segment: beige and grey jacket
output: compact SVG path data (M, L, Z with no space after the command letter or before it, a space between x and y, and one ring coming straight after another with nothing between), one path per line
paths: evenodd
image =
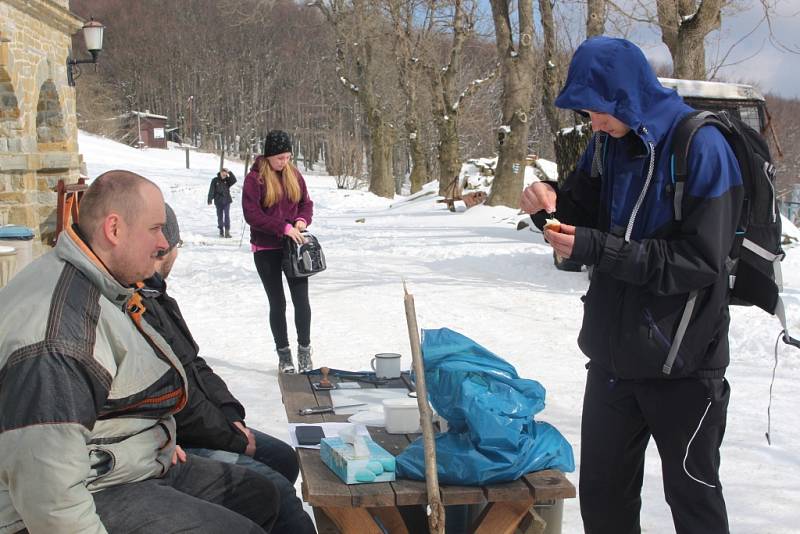
M12 533L26 528L32 533L101 533L106 531L95 510L92 492L121 484L162 476L170 467L175 443L174 415L187 402L186 380L183 367L162 338L142 320L133 289L124 287L115 280L71 227L59 236L57 247L16 275L0 293L0 534Z

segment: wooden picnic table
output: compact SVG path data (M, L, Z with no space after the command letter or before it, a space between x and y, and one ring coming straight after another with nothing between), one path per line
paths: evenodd
M297 450L302 476L302 498L312 506L320 534L340 532L344 534L379 534L383 533L376 520L391 534L427 532L423 508L428 504L425 481L402 479L390 482L347 485L321 461L319 450L300 448ZM527 532L536 532L535 524L542 521L532 510L536 503L560 503L563 499L576 497L575 488L559 470L546 470L528 474L513 482L480 486L440 486L443 505L485 505L472 531L483 534L513 533L521 525L533 524ZM298 414L300 409L319 406L333 406L329 391L316 391L312 384L320 380L320 375L279 374L279 383L284 405L289 423L344 422L350 415L329 413L302 416ZM420 434L390 434L380 427L368 427L372 439L396 457ZM404 387L414 389L405 373L401 378L391 380L381 387ZM347 381L348 377L329 376L331 382ZM377 387L373 384L361 382L362 387Z

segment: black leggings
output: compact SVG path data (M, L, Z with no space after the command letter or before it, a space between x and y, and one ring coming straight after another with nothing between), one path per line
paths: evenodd
M258 251L254 253L254 261L269 301L269 322L277 350L289 346L286 317L286 300L282 281L283 273L281 266L283 253L281 249ZM295 324L297 332L297 340L299 345L308 346L310 342L311 311L308 295L308 278L287 278L288 284L295 313Z

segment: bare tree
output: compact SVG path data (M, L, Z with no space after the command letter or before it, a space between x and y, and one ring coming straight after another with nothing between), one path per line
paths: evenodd
M543 37L543 65L542 106L553 136L560 128L559 114L554 104L555 99L559 90L561 83L559 64L557 57L557 43L555 33L555 24L551 0L539 0L539 4Z
M484 78L471 81L461 93L457 93L457 85L462 66L464 45L473 32L477 2L472 1L452 0L452 4L447 7L452 10L451 21L448 29L452 34L451 40L447 48L447 62L443 67L431 56L435 54L435 50L429 52L424 62L423 67L429 78L432 89L433 118L438 134L437 152L439 169L439 194L445 196L460 195L460 185L457 179L460 173L461 163L459 145L458 124L462 103L473 94L478 87L493 77L493 73ZM429 0L430 12L434 12L438 6L436 0Z
M673 76L677 78L703 80L706 74L705 55L705 39L708 34L719 28L721 20L721 10L725 0L701 0L698 4L697 0L657 0L657 14L662 40L669 50L673 60Z
M428 178L427 168L428 154L427 148L422 138L418 109L420 105L418 101L420 78L419 43L430 34L433 18L428 9L421 30L417 30L415 22L421 2L417 0L385 0L394 32L394 46L399 72L399 82L406 99L404 125L408 143L408 149L411 160L410 183L410 190L412 194L419 191Z
M491 205L517 206L522 188L528 139L529 125L528 119L530 115L534 88L533 79L534 62L533 41L533 15L532 0L517 0L518 37L515 42L512 30L510 3L506 0L490 0L495 29L496 47L499 60L503 88L502 105L502 141L499 146L499 154L491 194L487 202Z
M605 31L606 7L606 0L587 0L586 38L602 35Z
M392 145L395 134L393 126L387 118L388 111L384 106L384 101L380 93L378 80L383 62L379 56L380 36L373 32L374 26L369 25L380 21L380 16L374 4L365 0L353 0L349 3L344 0L317 0L312 5L320 10L334 29L336 36L336 49L337 75L342 84L357 97L365 115L370 139L370 180L369 191L379 196L391 198L395 195L395 186L392 171Z

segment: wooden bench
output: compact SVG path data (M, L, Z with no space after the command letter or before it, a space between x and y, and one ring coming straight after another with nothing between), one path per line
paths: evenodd
M423 511L428 502L425 482L401 479L388 483L346 485L321 461L318 449L297 449L302 476L302 496L312 507L320 534L327 533L360 534L382 533L379 523L390 533L403 534L427 530ZM575 497L575 488L560 471L548 470L528 474L513 482L483 486L441 486L441 492L444 505L485 505L472 531L487 534L513 533L519 525L533 523L529 532L542 532L544 528L532 508L537 503L556 502ZM293 423L315 423L347 420L348 415L336 415L332 413L302 416L297 412L303 408L332 405L329 391L316 391L311 384L320 380L320 375L280 374L279 383L288 420ZM388 434L383 428L368 427L372 438L393 455L399 455L419 434ZM408 379L406 375L389 383L385 387L410 387ZM331 375L331 382L343 380ZM362 387L375 387L368 384L362 383Z

